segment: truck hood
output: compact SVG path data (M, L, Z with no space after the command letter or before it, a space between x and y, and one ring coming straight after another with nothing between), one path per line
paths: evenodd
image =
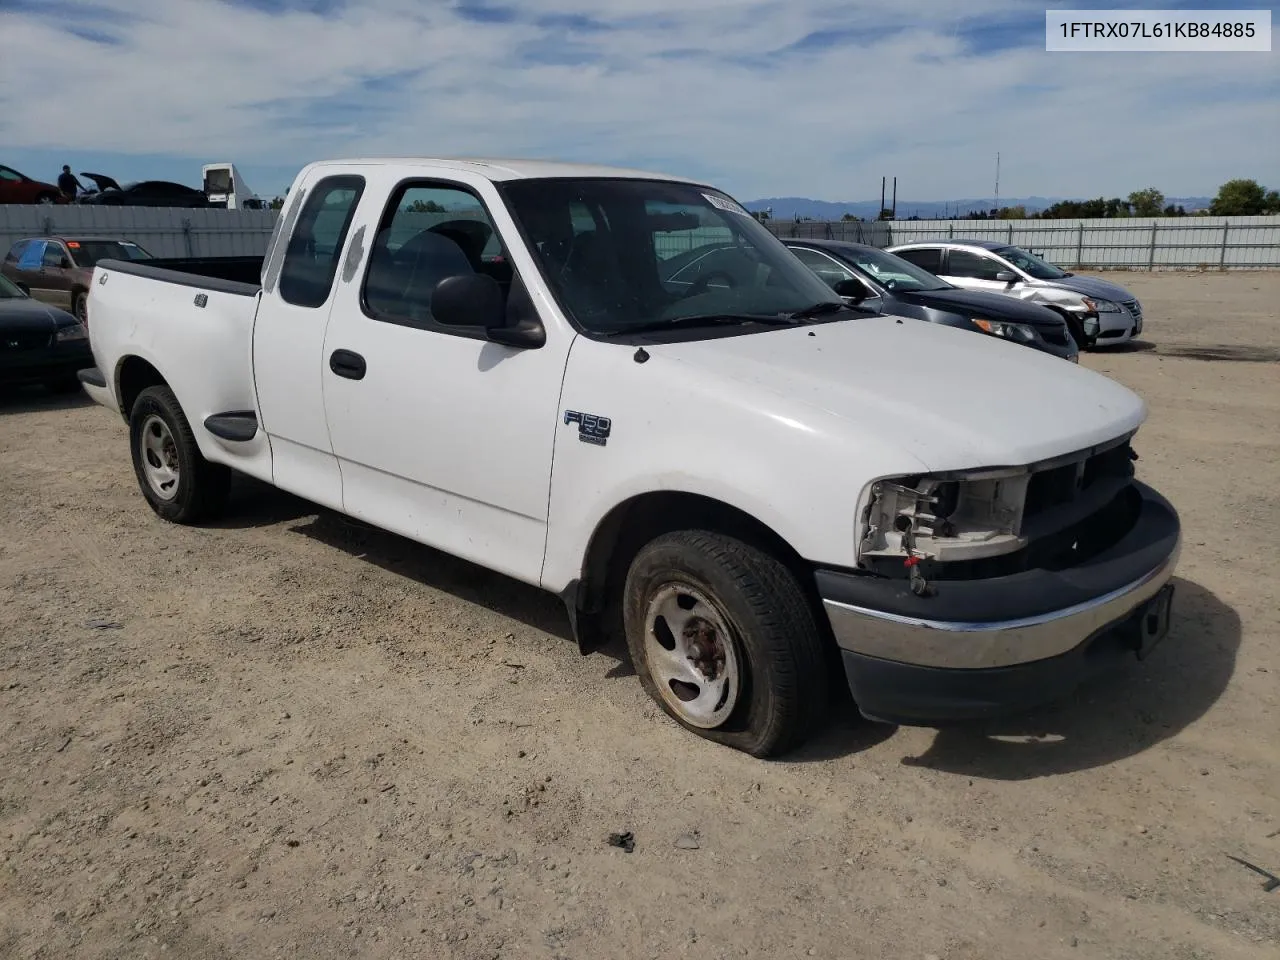
M1094 298L1118 302L1134 299L1134 295L1119 285L1096 277L1072 275L1064 278L1053 280L1037 281L1036 285L1062 288Z
M736 384L745 404L764 390L795 405L795 418L830 416L846 422L842 432L853 444L867 435L894 446L934 471L1022 465L1081 450L1137 429L1146 416L1146 405L1135 393L1103 375L1013 343L921 321L886 317L865 317L698 341L645 346L653 359L695 368L675 379L716 377L727 385Z

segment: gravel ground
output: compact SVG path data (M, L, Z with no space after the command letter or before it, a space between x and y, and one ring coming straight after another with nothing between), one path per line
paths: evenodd
M846 707L814 746L784 762L759 762L683 733L644 698L622 651L579 657L555 598L388 535L366 531L258 484L240 484L231 520L210 529L173 528L153 517L135 487L122 423L100 407L30 391L0 398L0 958L621 958L834 957L916 958L1275 958L1280 947L1280 895L1228 854L1280 873L1279 617L1280 273L1226 275L1121 275L1147 308L1146 342L1083 359L1141 392L1152 412L1139 438L1139 472L1180 508L1186 533L1172 636L1147 664L1084 689L1073 702L1013 721L942 730L886 728L862 722ZM632 831L634 852L607 846L610 831Z

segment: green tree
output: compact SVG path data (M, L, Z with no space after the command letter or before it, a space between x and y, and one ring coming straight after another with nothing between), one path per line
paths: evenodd
M278 210L282 208L284 204L284 198L280 196L275 196L269 203L268 208L274 210Z
M421 200L416 200L405 208L406 212L421 213L441 213L446 212L447 208L437 202L429 200L425 201Z
M1002 220L1016 220L1027 219L1027 212L1025 206L1019 205L1017 206L1000 208L998 214L998 218Z
M1232 216L1257 215L1280 212L1280 194L1275 190L1268 191L1254 179L1234 179L1223 184L1211 204L1210 211L1213 215Z
M851 213L846 213L842 215L841 220L843 222L854 222L861 221L861 218Z
M1132 192L1128 195L1128 204L1134 216L1143 217L1154 217L1159 216L1165 204L1165 198L1162 192L1153 186Z
M883 221L892 220L893 218L893 210L890 208L882 208L878 217L879 220Z
M1187 212L1182 205L1175 206L1171 204L1165 207L1163 211L1163 216L1170 217L1183 217L1187 216Z

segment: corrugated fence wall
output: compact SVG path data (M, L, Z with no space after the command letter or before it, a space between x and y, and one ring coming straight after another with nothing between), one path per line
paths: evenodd
M1106 269L1235 269L1280 268L1280 216L1070 220L830 222L816 221L768 221L768 227L779 236L854 240L882 247L904 242L941 238L991 239L1022 246L1061 266ZM30 206L0 205L0 249L5 250L20 237L60 234L119 236L134 240L158 257L263 255L275 218L275 211L68 206ZM696 245L695 232L669 236L662 252L675 252L681 241Z
M851 240L881 247L940 238L992 240L1020 246L1058 265L1077 268L1157 270L1168 269L1251 269L1280 267L1280 215L1244 217L1199 217L1063 220L986 220L861 222L773 221L766 223L778 236Z

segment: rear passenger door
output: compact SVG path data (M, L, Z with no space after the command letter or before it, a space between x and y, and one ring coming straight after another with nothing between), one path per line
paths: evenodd
M488 341L480 327L441 325L431 314L432 293L441 279L462 274L488 273L513 297L525 290L510 256L514 227L491 183L452 171L447 178L397 180L392 168L382 168L385 186L371 187L356 228L369 252L357 272L348 261L328 329L322 374L329 429L342 474L344 510L352 516L531 583L539 581L545 545L552 454L564 371L572 338L548 325L546 342L538 348L517 348Z
M70 258L68 252L59 241L46 241L40 273L40 299L64 309L70 309L71 291L70 272Z
M340 260L366 181L355 175L324 175L322 167L297 187L282 215L278 234L264 272L264 282L253 330L253 367L260 427L270 439L274 483L281 488L337 510L342 508L341 476L333 452L324 407L322 371L325 367L324 338L336 287Z

